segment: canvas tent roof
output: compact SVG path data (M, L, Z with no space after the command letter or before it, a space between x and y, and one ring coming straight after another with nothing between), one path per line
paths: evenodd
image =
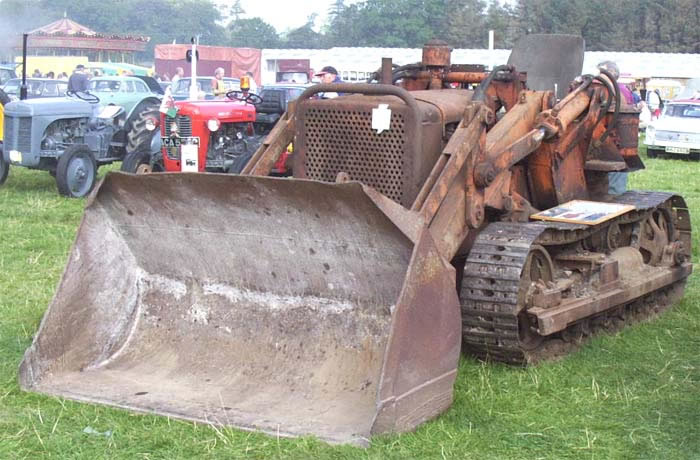
M63 35L82 35L93 36L98 34L96 32L68 18L65 17L46 25L28 32L32 34L40 33L50 35L54 34Z

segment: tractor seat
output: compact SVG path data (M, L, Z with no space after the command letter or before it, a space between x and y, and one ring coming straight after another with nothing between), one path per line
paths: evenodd
M284 90L268 89L264 89L260 95L264 101L255 108L258 113L269 114L275 114L282 115L286 110L287 104L286 97L286 93Z

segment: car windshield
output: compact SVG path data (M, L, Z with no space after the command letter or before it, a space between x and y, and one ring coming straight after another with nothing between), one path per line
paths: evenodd
M690 104L668 104L664 112L664 115L672 117L695 118L700 118L700 105Z
M3 90L8 94L13 94L15 95L19 93L19 89L21 82L21 80L10 80L3 86Z
M15 75L13 71L9 69L1 69L0 67L0 84L3 84L9 80L15 77Z
M281 72L278 78L279 81L284 82L303 83L301 84L308 83L309 79L307 74L303 72Z
M27 91L28 97L43 97L64 96L67 89L67 82L58 80L54 81L31 80L27 80ZM3 88L4 91L8 94L18 96L21 84L21 79L12 79L7 82Z
M39 91L42 97L48 97L61 96L65 95L67 88L67 82L59 81L45 81L42 85Z
M172 93L178 95L188 95L191 81L191 78L181 78L175 84ZM197 81L198 90L210 95L212 94L212 81L214 77L205 77L199 78L198 76ZM238 79L230 78L224 78L223 80L227 90L240 90L240 82Z
M121 86L121 82L112 80L91 80L89 83L89 90L92 92L102 92L104 93L109 92L118 92Z
M288 100L293 100L299 97L306 87L295 87L279 85L280 86L276 85L272 84L274 85L263 86L261 90L269 90L284 91L286 95Z

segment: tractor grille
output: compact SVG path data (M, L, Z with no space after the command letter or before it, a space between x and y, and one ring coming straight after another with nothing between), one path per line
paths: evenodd
M167 116L165 118L165 136L168 137L170 136L170 128L172 123L176 121L179 129L179 137L192 137L192 122L190 117L186 115L177 115L175 118Z
M404 192L404 156L406 137L404 127L405 123L403 114L392 110L390 129L379 134L371 128L372 114L371 110L338 110L330 108L310 108L305 115L304 124L306 144L306 171L308 178L328 182L334 182L339 171L347 173L351 180L359 181L376 189L384 195L401 204Z
M31 152L31 139L32 117L23 117L5 116L5 125L4 142L7 149L17 150L21 152Z

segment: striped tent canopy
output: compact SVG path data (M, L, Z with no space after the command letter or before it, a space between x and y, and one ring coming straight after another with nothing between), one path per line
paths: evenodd
M96 32L66 17L65 17L46 25L28 32L31 34L62 35L74 35L93 36L98 34Z

